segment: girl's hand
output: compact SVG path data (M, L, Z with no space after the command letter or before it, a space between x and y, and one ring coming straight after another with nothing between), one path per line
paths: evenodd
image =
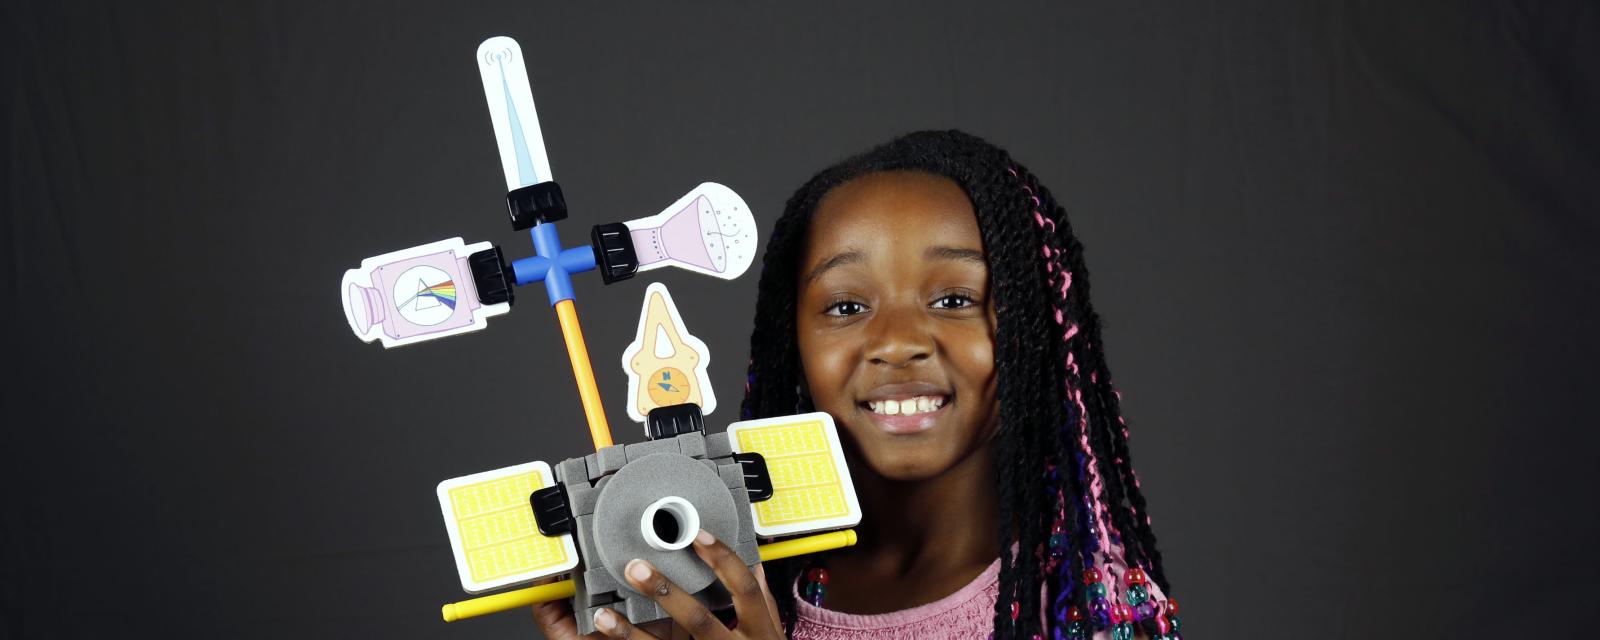
M784 637L775 602L768 588L760 565L752 572L730 548L702 529L692 544L696 552L711 568L732 597L737 621L736 629L731 630L689 593L674 584L647 562L640 560L631 561L624 572L633 589L654 598L679 626L697 640L776 639ZM610 609L601 609L595 617L596 627L608 637L635 640L660 640L660 638L633 625Z
M565 598L533 605L534 619L544 637L550 640L601 640L606 637L601 634L579 635L569 599ZM549 579L538 582L549 582Z
M598 632L587 635L578 635L576 624L569 600L563 599L558 601L546 602L533 605L533 610L535 621L544 637L550 640L606 640L607 636ZM670 619L646 624L645 627L665 636L673 631ZM670 636L675 639L679 636Z

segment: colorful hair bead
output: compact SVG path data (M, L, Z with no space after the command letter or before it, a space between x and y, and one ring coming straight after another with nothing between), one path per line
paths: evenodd
M814 606L821 607L826 596L829 577L827 570L822 567L813 567L806 572L806 580L801 595L806 601Z
M1156 614L1155 606L1148 602L1144 602L1133 606L1134 618L1137 621L1146 622Z
M1141 585L1149 583L1143 570L1137 567L1131 567L1126 573L1126 580L1129 585Z
M1133 583L1127 590L1125 600L1131 605L1137 607L1146 603L1149 598L1148 590L1143 583Z
M1090 604L1090 619L1095 629L1105 629L1111 625L1109 602L1103 597L1098 597Z
M1050 552L1053 556L1059 557L1065 553L1068 542L1068 538L1066 534L1062 533L1051 534L1048 541Z

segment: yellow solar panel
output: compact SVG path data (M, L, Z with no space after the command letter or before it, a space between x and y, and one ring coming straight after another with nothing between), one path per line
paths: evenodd
M756 533L762 536L776 536L854 526L860 522L861 512L834 424L829 414L817 412L799 415L739 422L728 427L731 448L737 452L758 452L764 457L773 483L774 493L770 499L752 504Z
M469 592L477 592L526 581L570 570L578 564L578 556L570 535L547 537L538 532L528 497L536 490L554 484L549 465L542 461L447 480L439 484L437 492L463 586Z

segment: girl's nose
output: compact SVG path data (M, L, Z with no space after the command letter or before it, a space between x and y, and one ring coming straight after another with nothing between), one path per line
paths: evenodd
M869 336L865 356L870 363L899 368L930 357L934 349L934 341L925 322L926 316L920 304L888 304L870 319Z

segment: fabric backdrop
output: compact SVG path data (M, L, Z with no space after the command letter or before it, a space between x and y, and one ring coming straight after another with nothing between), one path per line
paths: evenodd
M364 257L454 236L532 251L504 222L501 171L472 53L488 35L516 36L524 48L552 163L573 207L569 244L593 223L652 214L704 179L729 184L748 200L766 233L790 192L821 166L908 129L960 127L1007 147L1066 203L1083 238L1157 531L1190 637L1531 637L1590 630L1600 552L1595 510L1600 207L1600 11L1593 2L1279 2L939 3L244 3L8 2L0 5L0 188L5 383L0 386L0 638L534 638L537 630L523 612L443 625L438 605L462 598L433 491L440 479L537 459L556 461L589 449L555 320L533 291L485 332L391 352L353 338L334 295L340 276ZM618 440L642 439L621 409L626 384L619 365L647 282L668 282L691 329L711 345L719 430L738 413L756 277L731 282L657 271L611 288L580 275L577 299Z

